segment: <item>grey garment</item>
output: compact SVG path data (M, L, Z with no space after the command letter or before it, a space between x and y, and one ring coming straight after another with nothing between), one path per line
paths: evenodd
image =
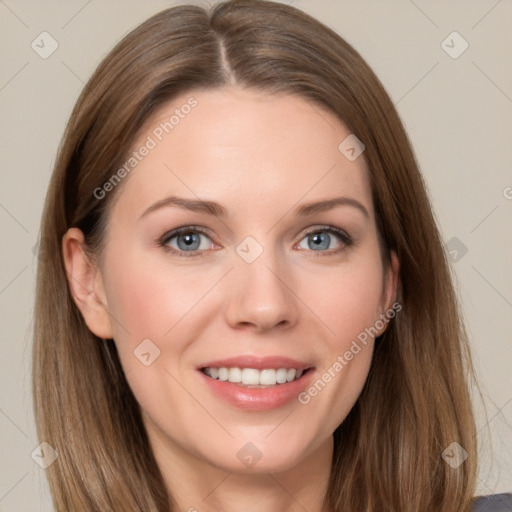
M503 494L499 494L480 497L476 498L473 505L472 512L512 512L512 494L508 493Z

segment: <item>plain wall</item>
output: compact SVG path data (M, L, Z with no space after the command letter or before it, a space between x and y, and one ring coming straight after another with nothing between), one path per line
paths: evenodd
M362 54L380 78L395 103L407 129L426 181L443 237L452 255L476 364L486 398L487 418L478 417L482 446L479 494L512 491L512 269L512 65L512 3L491 1L333 0L296 0L289 3L306 11L338 32ZM160 1L33 1L9 0L0 3L0 50L2 61L0 77L0 179L0 224L2 236L0 270L1 349L0 424L1 440L0 511L52 511L44 471L30 457L37 444L31 402L30 354L36 263L34 252L46 190L59 143L70 112L84 84L105 54L130 30L150 16L175 3ZM59 43L56 51L44 60L30 45L45 30ZM465 52L453 59L466 40L469 46Z

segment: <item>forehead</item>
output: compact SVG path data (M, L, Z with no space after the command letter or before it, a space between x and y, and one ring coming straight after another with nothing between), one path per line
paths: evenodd
M351 134L347 127L331 112L297 95L285 95L238 88L237 87L185 93L160 107L144 124L127 158L132 160L133 168L127 173L118 202L139 213L152 202L163 198L167 195L181 195L192 198L212 199L243 210L258 205L262 207L291 206L302 199L309 200L341 194L357 197L372 212L369 178L363 156L351 162L338 147Z

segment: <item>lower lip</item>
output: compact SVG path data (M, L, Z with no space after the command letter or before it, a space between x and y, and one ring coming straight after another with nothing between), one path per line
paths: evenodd
M297 398L300 393L305 389L311 380L313 373L312 367L298 379L291 382L277 385L273 387L263 388L250 388L242 386L226 381L217 380L209 377L201 371L199 371L205 382L214 393L227 403L239 409L250 411L261 411L274 409L283 406L288 403Z

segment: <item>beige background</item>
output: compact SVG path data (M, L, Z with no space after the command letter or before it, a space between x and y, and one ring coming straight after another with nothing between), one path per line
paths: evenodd
M512 348L510 341L512 323L512 165L512 30L512 5L510 1L345 0L287 0L337 30L366 58L386 87L404 121L426 179L443 236L457 261L452 264L459 284L477 367L486 395L488 418L479 418L480 436L484 442L478 493L512 491ZM1 434L0 511L52 511L43 470L30 457L37 446L30 397L30 335L34 293L35 259L33 248L37 241L43 200L64 126L80 90L103 56L128 31L148 17L174 3L161 1L45 1L0 0L0 106L1 110L0 135L0 224L2 236L0 270L1 343L0 430ZM30 45L45 30L58 42L58 49L45 60ZM455 30L470 46L457 58L452 58L445 49L453 54L463 49L464 40L452 35L442 47L442 42ZM493 452L486 441L493 440Z

